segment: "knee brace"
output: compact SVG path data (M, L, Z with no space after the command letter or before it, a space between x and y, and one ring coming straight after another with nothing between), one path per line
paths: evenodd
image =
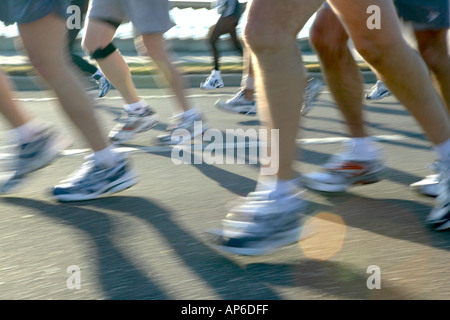
M107 57L111 54L116 51L117 48L116 48L112 42L102 49L98 49L91 54L91 58L95 59L95 60L99 59L103 59Z

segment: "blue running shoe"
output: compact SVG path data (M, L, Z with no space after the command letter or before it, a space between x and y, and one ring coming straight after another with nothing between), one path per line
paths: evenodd
M120 159L117 164L111 167L106 166L97 162L92 156L88 156L80 169L63 181L58 185L53 187L51 191L55 200L63 202L92 200L97 198L119 192L128 188L136 184L139 180L134 170L131 168L128 160L124 158Z
M109 92L111 88L111 84L109 80L103 75L96 75L92 77L97 83L99 86L99 91L100 89L98 96L100 98L104 97Z

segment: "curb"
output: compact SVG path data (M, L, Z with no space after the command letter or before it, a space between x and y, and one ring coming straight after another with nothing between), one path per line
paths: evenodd
M39 91L48 89L47 86L39 76L11 76L10 79L18 91ZM131 77L137 89L154 89L168 87L164 85L159 76L151 75L146 76L136 75ZM201 82L203 82L209 74L190 74L184 76L188 88L199 88ZM239 87L241 83L241 73L234 73L232 74L223 74L222 77L226 87ZM365 83L375 83L377 79L375 74L370 71L361 71ZM324 82L323 74L319 72L310 72L308 74L315 78L319 79Z

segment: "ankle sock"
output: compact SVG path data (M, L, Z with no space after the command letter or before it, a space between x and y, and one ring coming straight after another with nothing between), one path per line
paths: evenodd
M102 150L95 152L94 151L93 157L95 162L102 164L108 167L112 167L113 166L119 161L121 156L119 154L115 152L113 146L108 146L108 147Z
M448 140L438 145L436 145L435 149L438 155L439 160L442 161L450 161L450 139L448 139Z
M276 178L260 178L257 184L256 191L270 191L270 198L276 198L291 195L296 188L295 180L283 180Z
M147 110L149 106L144 100L141 100L135 103L129 104L124 105L124 109L129 113L140 115L144 114Z
M14 141L18 143L21 143L29 141L33 138L33 136L41 130L42 126L38 121L34 120L28 122L23 125L10 130L10 133Z
M379 148L375 144L373 140L369 137L364 137L360 138L351 138L347 144L350 150L348 151L355 156L356 160L372 160L378 158L379 154Z

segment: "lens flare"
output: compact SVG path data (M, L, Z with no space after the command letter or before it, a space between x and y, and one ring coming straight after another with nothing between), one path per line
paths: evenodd
M329 259L339 252L342 248L347 228L342 218L335 214L324 212L322 212L308 219L305 223L302 236L303 240L299 242L302 250L306 257L317 260L324 261Z

